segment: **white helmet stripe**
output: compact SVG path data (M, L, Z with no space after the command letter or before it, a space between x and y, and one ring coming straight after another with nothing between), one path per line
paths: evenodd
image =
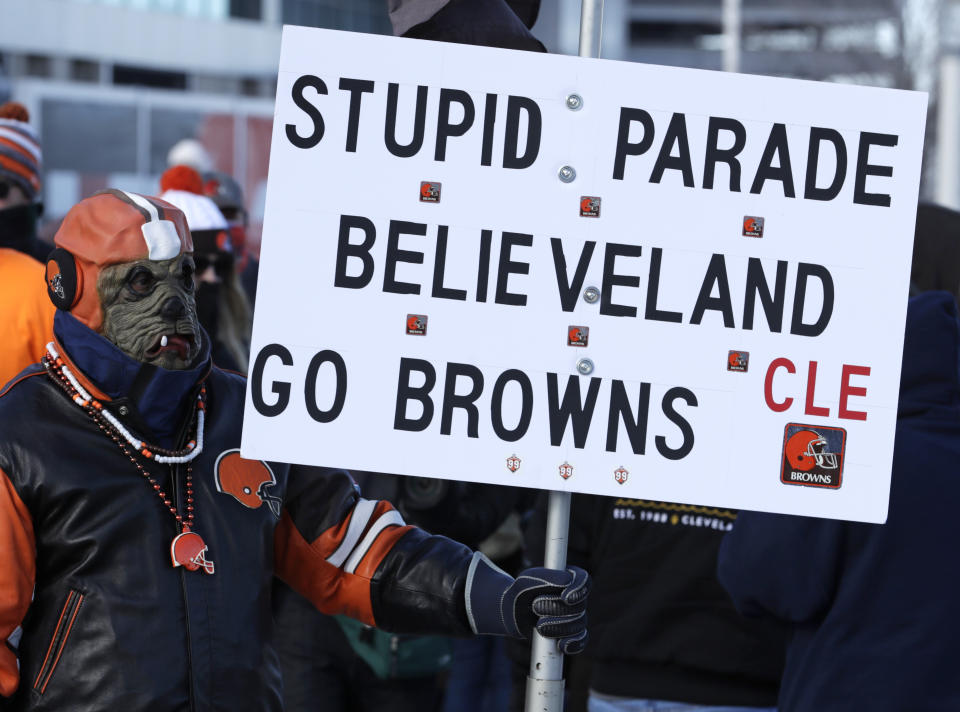
M150 222L159 220L159 214L155 206L148 200L143 197L143 196L125 191L120 191L138 206L147 211L150 216Z
M181 242L174 223L168 220L161 220L157 209L152 202L137 194L124 191L121 191L129 200L148 213L149 219L142 227L143 236L148 248L148 259L155 261L167 260L177 256L180 252Z

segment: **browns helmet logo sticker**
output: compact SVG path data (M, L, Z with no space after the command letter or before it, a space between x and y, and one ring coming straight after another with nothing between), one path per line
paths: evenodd
M559 468L559 472L560 476L564 479L568 479L572 476L573 472L573 466L566 462L564 462Z
M588 345L589 327L572 325L568 327L568 346L586 347Z
M62 276L58 271L50 281L50 288L60 299L64 299L65 295L62 283Z
M51 292L55 294L61 299L65 299L65 293L63 285L63 278L59 263L55 260L49 260L46 266L46 281Z
M428 319L427 315L408 314L406 320L406 333L410 335L426 335Z
M218 457L214 468L216 485L218 492L230 495L241 504L250 509L257 509L266 503L275 515L280 518L282 502L280 498L270 493L270 489L278 483L270 466L260 460L249 460L241 457L239 449L226 450Z
M56 248L50 253L45 266L45 279L48 295L56 307L63 310L70 310L74 307L82 292L82 271L78 271L74 256L63 248Z
M742 372L748 371L749 352L743 351L729 350L728 355L727 370L729 371Z
M743 221L743 229L742 234L747 237L762 238L764 230L764 218L756 216L744 216Z
M627 481L629 473L623 466L619 466L614 472L614 478L616 482L622 485Z
M841 487L842 479L846 434L843 428L824 426L817 426L789 423L785 428L781 472L781 483L835 489Z
M441 188L441 183L438 182L422 181L420 185L420 201L436 203L440 202Z
M593 196L582 196L580 199L580 215L584 217L600 217L600 210L601 198Z
M511 472L515 472L519 469L521 462L520 458L514 454L509 457L506 462L508 468Z

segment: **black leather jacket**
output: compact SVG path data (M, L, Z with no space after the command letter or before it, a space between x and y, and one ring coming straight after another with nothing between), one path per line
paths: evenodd
M193 529L204 537L215 574L172 567L169 547L179 527L131 461L37 365L0 395L0 640L23 621L17 650L0 649L0 690L9 695L16 683L16 663L19 659L19 686L8 700L6 709L139 712L281 710L281 678L271 638L270 582L274 572L327 613L344 612L389 629L470 634L462 595L471 552L459 544L403 525L389 504L364 501L347 472L268 463L275 481L261 492L283 500L283 508L246 502L221 489L219 457L239 448L245 379L214 368L206 378L208 398L204 452L191 464L197 518ZM184 510L185 467L149 463L145 466Z

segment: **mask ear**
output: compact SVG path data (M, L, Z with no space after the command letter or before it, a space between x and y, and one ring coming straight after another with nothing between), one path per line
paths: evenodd
M47 258L45 279L48 295L55 306L62 310L69 311L76 305L82 292L82 271L78 269L74 256L64 248L55 248Z

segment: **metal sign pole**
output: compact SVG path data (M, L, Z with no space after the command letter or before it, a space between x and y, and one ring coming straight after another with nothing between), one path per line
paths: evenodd
M722 62L723 70L729 72L740 72L741 34L742 28L741 11L741 0L723 0L722 11L723 39L723 49Z
M556 641L544 638L534 630L532 645L531 664L527 682L525 711L530 712L562 712L564 687L563 672L563 656L558 650ZM563 570L566 565L567 542L571 496L569 492L550 491L549 496L546 536L545 567Z
M527 683L525 711L530 712L562 712L564 687L563 674L563 655L559 652L555 641L543 638L534 630L532 645L531 665ZM554 569L564 569L566 565L571 496L569 492L550 491L549 496L546 530L545 555L544 566ZM599 57L601 43L603 0L582 0L581 10L579 57Z

